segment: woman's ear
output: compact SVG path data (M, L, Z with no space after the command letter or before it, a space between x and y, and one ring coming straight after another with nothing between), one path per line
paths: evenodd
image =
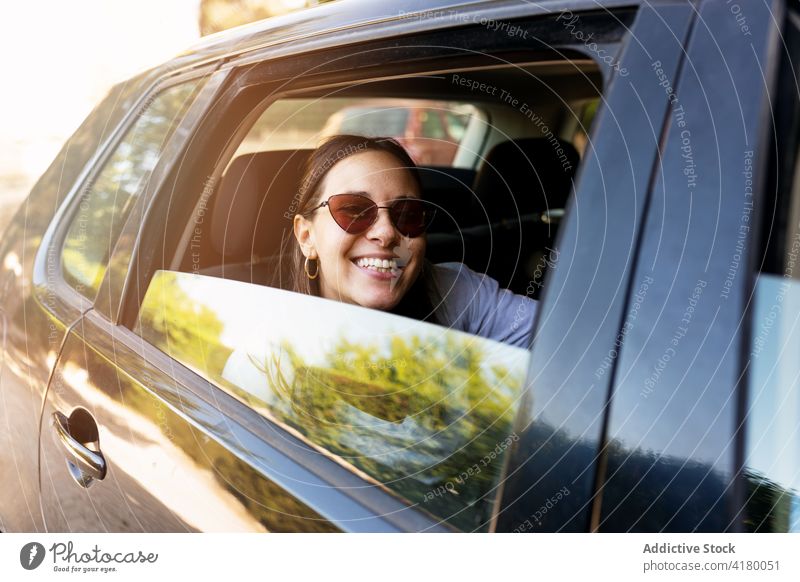
M308 258L313 259L317 258L313 234L313 222L299 214L295 214L293 221L293 227L294 235L297 240L303 254Z

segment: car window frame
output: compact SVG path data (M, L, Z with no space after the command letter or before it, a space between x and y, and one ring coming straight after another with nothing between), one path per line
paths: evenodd
M146 220L154 196L161 192L174 169L175 165L194 138L194 133L217 95L222 91L230 73L220 62L209 65L166 80L165 84L158 86L151 95L155 95L174 86L199 78L206 77L204 84L198 91L192 104L187 108L182 119L164 146L158 163L152 172L146 188L137 198L120 232L109 259L107 267L94 304L94 309L103 314L114 323L118 323L122 303L130 277L134 257L140 241L141 229ZM115 279L113 266L120 265L123 277Z

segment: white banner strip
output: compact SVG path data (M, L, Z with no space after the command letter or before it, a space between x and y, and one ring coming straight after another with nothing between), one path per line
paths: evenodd
M749 534L727 535L687 534L558 534L475 534L407 535L244 534L0 534L0 580L95 579L113 581L212 579L247 580L255 575L262 580L370 581L449 580L545 579L564 580L592 579L639 580L744 580L765 581L800 580L800 537L796 534Z

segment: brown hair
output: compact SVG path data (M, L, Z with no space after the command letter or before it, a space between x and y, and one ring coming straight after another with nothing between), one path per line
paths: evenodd
M411 174L422 196L421 180L415 163L406 151L396 140L386 137L370 137L344 134L330 137L311 153L305 164L296 200L296 214L305 215L320 202L321 186L326 175L337 163L352 155L369 151L382 151L394 156ZM419 319L434 320L431 294L436 293L436 287L431 275L431 266L427 261L423 261L422 269L417 279L393 312ZM319 279L310 280L304 270L305 257L292 231L288 243L288 251L290 263L290 288L297 292L320 296Z

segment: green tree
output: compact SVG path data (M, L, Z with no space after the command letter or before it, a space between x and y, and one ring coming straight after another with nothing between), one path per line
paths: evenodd
M201 35L207 35L296 10L309 7L332 0L310 0L289 2L281 0L201 0L200 7L199 27Z

